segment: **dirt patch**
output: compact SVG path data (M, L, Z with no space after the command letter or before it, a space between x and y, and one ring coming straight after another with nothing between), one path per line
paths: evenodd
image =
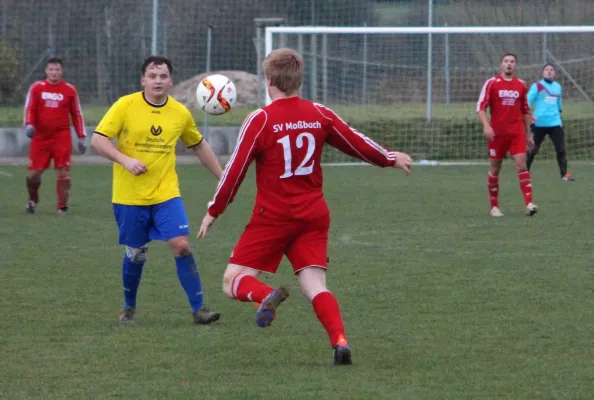
M196 89L201 79L208 75L215 74L221 74L226 76L233 81L237 90L237 99L235 107L250 107L259 106L258 95L258 79L257 75L242 71L229 71L224 70L220 71L213 71L208 74L204 73L197 75L174 86L170 91L170 95L190 109L194 109L198 108L196 98Z

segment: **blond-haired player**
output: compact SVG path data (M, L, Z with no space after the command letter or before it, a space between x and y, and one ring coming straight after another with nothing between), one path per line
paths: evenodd
M328 144L346 153L376 166L402 168L408 173L412 163L411 157L403 153L389 151L349 126L327 107L300 98L298 93L303 77L304 66L302 56L289 48L272 51L263 62L268 89L272 103L250 114L243 123L234 153L225 171L201 225L199 238L205 237L208 228L225 210L236 194L251 162L256 160L257 198L250 221L235 247L223 277L223 289L225 294L239 301L261 303L256 316L256 324L261 327L269 326L275 318L277 308L289 295L286 286L274 289L257 279L261 272L275 273L283 256L287 256L300 283L301 291L312 304L315 313L327 333L334 352L334 363L340 365L351 364L351 353L337 300L326 286L327 250L330 213L323 194L321 161L323 147Z

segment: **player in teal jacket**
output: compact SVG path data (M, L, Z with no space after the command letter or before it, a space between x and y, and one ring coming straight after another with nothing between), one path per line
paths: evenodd
M532 126L533 139L535 144L532 151L528 151L527 160L527 168L530 170L531 165L542 143L547 135L550 137L555 149L560 172L562 180L567 181L574 181L574 179L567 170L567 161L565 140L561 114L563 109L562 94L562 88L560 84L554 80L555 74L555 68L552 64L548 64L543 67L542 74L542 79L534 83L530 88L527 96L528 102L533 108L533 115L535 120Z

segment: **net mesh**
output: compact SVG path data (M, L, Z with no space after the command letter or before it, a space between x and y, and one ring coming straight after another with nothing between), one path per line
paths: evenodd
M65 64L65 79L75 85L79 92L88 128L93 129L108 107L120 96L139 89L141 61L155 50L172 58L174 66L174 96L191 108L200 125L204 114L195 109L194 92L197 80L210 64L211 71L227 71L234 80L239 92L238 107L228 115L209 119L209 125L238 127L246 114L265 102L260 64L264 54L263 28L268 25L303 26L315 25L340 26L436 26L567 25L594 25L594 3L586 0L434 0L431 10L427 1L399 0L113 0L84 1L76 0L2 0L0 8L0 156L26 155L26 149L7 146L6 128L22 127L24 102L28 85L44 77L44 62L50 56L62 57ZM305 97L327 103L362 131L390 146L410 151L422 157L442 159L483 158L483 143L472 106L485 79L494 74L500 53L509 49L517 53L520 60L519 76L529 81L536 79L543 61L558 61L563 68L558 75L566 94L566 116L568 143L573 157L588 157L591 147L592 122L589 118L587 97L592 98L592 57L594 53L591 34L549 34L544 44L543 35L457 35L433 35L432 120L427 122L427 35L329 35L275 36L275 46L285 45L302 50L307 61L307 75L303 91ZM209 24L212 28L211 57L207 62L207 34ZM329 152L329 160L343 161L339 155ZM542 157L553 157L545 144Z
M355 127L391 147L411 153L421 158L439 160L477 160L485 157L485 144L482 134L482 127L476 115L476 103L485 80L497 74L500 56L510 50L519 56L517 76L529 85L540 79L543 64L551 62L557 67L557 80L562 84L564 92L564 124L568 139L568 147L573 159L591 156L594 121L592 112L594 93L594 55L592 47L582 45L594 39L593 33L456 34L432 34L431 73L428 69L428 52L429 38L427 34L375 34L371 33L351 34L304 34L274 33L273 38L274 48L282 43L301 52L306 62L306 76L302 91L303 97L326 104L334 109ZM331 152L327 161L347 161L339 153ZM551 146L545 144L542 157L553 157Z

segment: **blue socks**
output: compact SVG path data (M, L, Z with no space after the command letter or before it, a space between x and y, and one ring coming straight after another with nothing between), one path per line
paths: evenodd
M135 307L136 305L136 301L137 293L141 278L144 264L146 262L134 263L126 254L123 259L122 273L124 297L125 299L124 308Z
M202 307L203 301L203 295L200 277L196 262L192 254L185 256L175 257L179 281L187 294L188 300L193 312L195 312ZM136 300L138 289L141 279L143 268L145 261L139 263L133 262L126 254L123 259L122 270L123 288L125 301L123 308L136 307Z
M194 258L192 254L185 256L175 257L178 276L179 280L187 295L193 313L202 308L203 296L201 282L199 272Z

